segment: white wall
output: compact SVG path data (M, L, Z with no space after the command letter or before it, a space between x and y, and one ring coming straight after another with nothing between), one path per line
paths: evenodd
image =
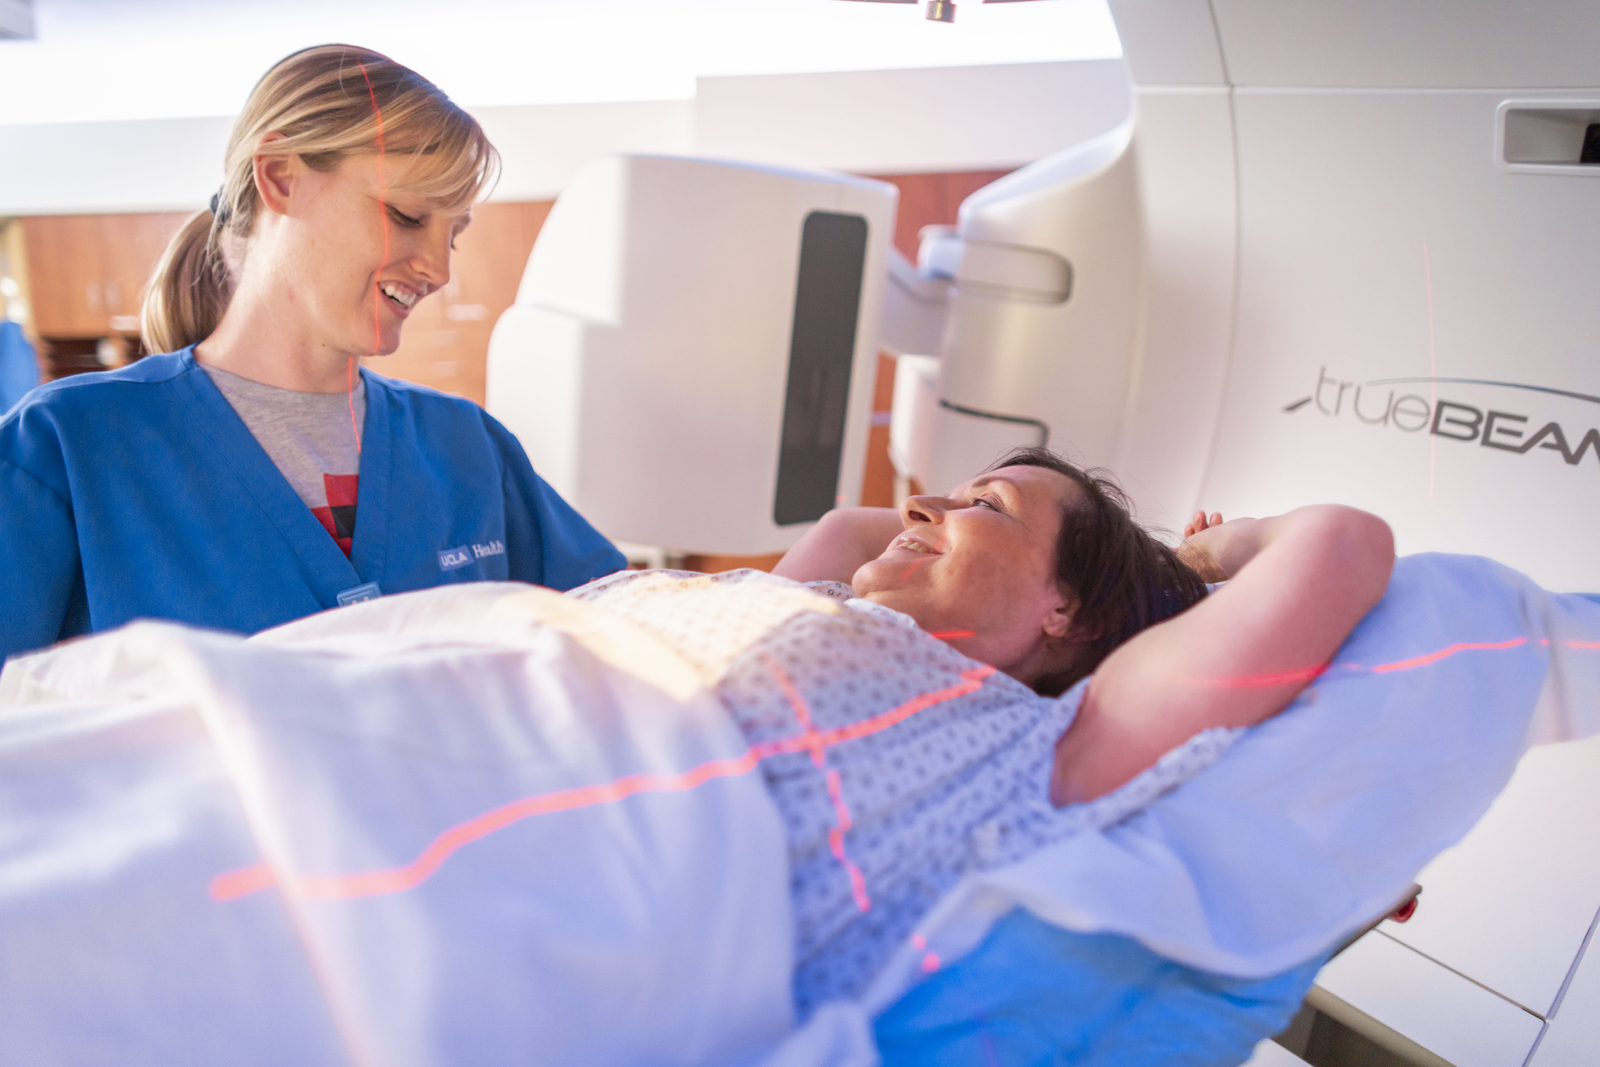
M695 108L695 147L699 154L802 167L820 167L867 173L917 173L1008 168L1036 160L1112 128L1126 117L1129 104L1128 78L1120 58L1070 62L978 67L699 79Z
M688 153L879 173L907 173L1008 167L1031 161L1114 123L1101 87L1120 78L1120 60L1077 61L861 72L700 78L695 99L472 108L505 156L505 171L492 199L523 200L552 198L580 164L607 152ZM221 182L221 159L231 119L206 117L95 123L0 124L0 215L149 211L199 208Z
M199 209L221 183L223 155L231 119L214 117L113 122L0 125L0 216L13 215L134 212Z
M471 109L503 156L503 173L490 199L502 201L552 200L582 163L608 153L686 154L693 150L695 100L488 107Z

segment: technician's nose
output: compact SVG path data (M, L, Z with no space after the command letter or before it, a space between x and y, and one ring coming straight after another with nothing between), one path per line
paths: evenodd
M450 263L451 254L450 239L447 234L442 240L428 240L416 254L411 257L409 265L430 287L430 292L444 288L451 278Z

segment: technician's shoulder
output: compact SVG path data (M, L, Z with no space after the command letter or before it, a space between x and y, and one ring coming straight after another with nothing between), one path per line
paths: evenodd
M460 429L480 428L484 410L472 400L411 382L386 376L363 367L362 373L368 388L368 404L376 401L386 403L402 421L441 423L454 426Z
M93 438L113 431L117 424L168 399L170 384L195 368L187 351L148 356L131 365L112 371L84 373L46 383L32 390L0 419L0 460L21 468L51 484L63 474L62 440Z
M526 464L526 456L515 437L474 401L417 384L392 378L363 369L369 387L368 404L378 398L390 405L399 423L417 436L463 447L484 447L503 461Z
M137 393L149 391L130 387L163 386L194 368L188 349L178 352L148 356L128 366L115 370L77 374L40 385L28 393L6 416L4 421L9 424L14 418L31 417L89 409L108 404L128 403Z

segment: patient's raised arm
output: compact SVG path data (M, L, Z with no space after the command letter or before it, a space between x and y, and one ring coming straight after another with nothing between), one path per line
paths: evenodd
M1059 804L1091 799L1124 784L1182 741L1207 728L1253 725L1284 709L1320 672L1357 623L1382 598L1394 561L1392 533L1380 518L1351 508L1326 505L1304 508L1270 519L1236 521L1209 528L1193 539L1232 581L1185 613L1143 632L1112 653L1094 674L1076 719L1059 744L1051 798Z
M873 507L838 508L825 514L784 556L771 573L797 581L837 581L850 584L855 573L863 564L880 556L893 538L902 532L904 526L899 509Z

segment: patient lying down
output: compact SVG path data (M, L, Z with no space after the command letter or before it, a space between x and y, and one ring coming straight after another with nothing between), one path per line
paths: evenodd
M940 716L838 753L845 781L880 804L856 800L849 860L864 873L847 883L828 845L836 815L812 773L775 759L764 766L769 787L788 823L799 954L796 989L802 1011L829 998L858 995L886 956L961 876L1009 863L1083 828L1083 818L1112 822L1130 812L1137 795L1092 813L1050 809L1102 797L1173 752L1165 771L1167 785L1187 775L1212 754L1208 730L1254 724L1286 707L1383 593L1393 561L1392 537L1381 519L1346 507L1307 508L1275 519L1200 525L1185 553L1212 577L1235 579L1212 598L1195 570L1133 522L1114 484L1038 449L1018 451L946 497L912 497L899 508L832 512L787 555L774 573L802 581L844 581L867 604L900 612L959 652L1059 701L1029 701L997 683ZM853 676L894 691L893 703L939 689L937 673L922 677L908 662L940 663L921 638L856 664L857 674L820 634L799 661L819 675ZM794 717L747 696L760 688L719 689L752 742L771 741ZM880 709L885 697L863 702L851 694L809 712L835 726ZM876 788L850 781L856 767Z
M8 971L0 1030L53 1057L86 1032L140 1036L144 987L94 987L109 973L160 975L158 1003L257 1043L263 1062L492 1062L518 1048L545 1062L748 1062L827 1002L877 1003L972 940L971 919L1007 898L1075 929L1120 931L1180 962L1226 973L1266 976L1303 962L1378 913L1428 858L1470 826L1514 764L1554 656L1578 611L1485 561L1395 567L1388 526L1352 508L1312 507L1267 520L1200 521L1178 556L1138 530L1112 487L1042 452L1022 451L945 498L913 497L897 513L858 508L829 515L769 575L621 572L563 597L506 586L456 587L329 612L245 642L149 623L9 664L1 686L0 813L0 840L0 892L0 941L42 964ZM1499 660L1426 657L1462 619L1461 604L1481 605L1475 627L1542 627ZM1387 807L1353 794L1348 781L1390 759L1403 766L1407 785ZM1400 816L1436 764L1454 790L1424 831ZM55 988L102 1014L95 1030L50 1023ZM1372 664L1428 662L1380 692ZM205 1058L193 1033L149 1062ZM1202 788L1166 792L1229 749ZM87 914L100 921L93 942L78 943ZM1295 706L1244 741L1238 732Z
M973 659L992 665L1045 695L1059 695L1084 678L1096 675L1057 754L1050 797L1057 804L1096 797L1129 780L1180 741L1207 728L1254 724L1286 707L1384 591L1393 562L1393 542L1385 522L1369 514L1337 506L1307 507L1277 518L1210 525L1198 515L1200 531L1183 545L1187 557L1212 580L1244 577L1182 619L1175 618L1206 596L1202 575L1134 523L1114 483L1079 470L1045 450L1024 448L945 498L913 496L899 510L857 509L829 514L781 562L773 573L803 581L849 581L856 596L902 612ZM1277 678L1277 683L1235 688L1193 685L1195 678ZM1130 642L1140 631L1169 619L1170 625Z

